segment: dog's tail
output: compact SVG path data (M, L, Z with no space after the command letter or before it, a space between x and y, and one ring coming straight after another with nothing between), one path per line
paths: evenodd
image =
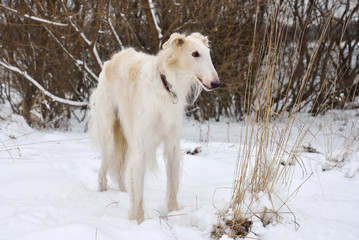
M106 141L106 137L111 131L111 127L114 121L113 114L113 109L111 99L109 98L107 88L108 88L106 78L103 70L100 74L97 88L93 91L90 97L90 101L89 106L90 110L89 123L88 123L91 140L99 145L103 145ZM107 61L104 66L104 70L107 67L108 63Z
M127 142L124 136L120 122L117 116L113 102L108 89L112 86L109 86L106 77L105 71L102 71L99 78L99 82L97 88L92 92L89 105L90 109L89 128L90 137L93 143L101 148L102 156L102 163L108 171L109 176L114 183L118 183L121 190L125 191L124 180L125 157L127 148ZM104 68L104 69L109 66L106 62Z

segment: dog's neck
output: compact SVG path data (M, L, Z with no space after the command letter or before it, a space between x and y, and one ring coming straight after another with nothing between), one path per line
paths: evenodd
M158 78L162 83L164 91L168 92L173 103L173 93L175 94L177 99L176 102L186 105L187 100L186 100L193 82L190 76L186 75L188 73L180 71L182 70L177 68L174 72L173 66L168 66L168 60L172 54L169 49L162 50L157 56L158 58L157 64L158 74ZM161 75L165 76L165 82L161 79ZM170 86L169 91L166 88L165 83L168 86Z
M178 102L178 98L177 95L172 88L172 86L167 80L166 76L164 74L160 74L160 77L163 85L166 90L169 94L172 102L175 104Z

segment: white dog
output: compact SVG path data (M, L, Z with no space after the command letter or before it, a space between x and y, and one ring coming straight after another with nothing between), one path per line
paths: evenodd
M200 85L208 91L219 87L219 78L211 60L207 38L198 33L194 33L188 36L175 33L163 45L162 50L155 56L136 51L130 47L113 56L110 61L106 62L100 75L98 86L91 96L90 103L91 114L90 121L90 130L92 138L100 145L102 153L102 161L99 176L99 190L104 192L107 188L107 171L113 181L118 182L121 191L129 191L131 199L131 207L129 218L140 223L144 221L143 198L143 189L146 168L153 169L157 167L156 154L156 149L162 142L164 146L164 156L166 160L167 182L167 198L168 212L178 209L177 196L178 192L181 154L180 149L180 137L184 108L187 102L188 95L194 90L193 86Z

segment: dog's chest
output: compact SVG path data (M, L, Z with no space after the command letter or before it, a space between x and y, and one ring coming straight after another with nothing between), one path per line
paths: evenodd
M180 129L182 124L182 109L178 106L171 103L172 104L166 104L154 106L150 109L149 114L150 114L149 118L147 118L151 123L152 127L151 127L157 136L158 135L162 137L160 138L167 138L172 134L176 133L181 130Z

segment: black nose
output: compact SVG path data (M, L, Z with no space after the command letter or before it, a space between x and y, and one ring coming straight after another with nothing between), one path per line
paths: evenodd
M211 87L212 89L219 88L220 87L220 83L218 82L211 82Z

